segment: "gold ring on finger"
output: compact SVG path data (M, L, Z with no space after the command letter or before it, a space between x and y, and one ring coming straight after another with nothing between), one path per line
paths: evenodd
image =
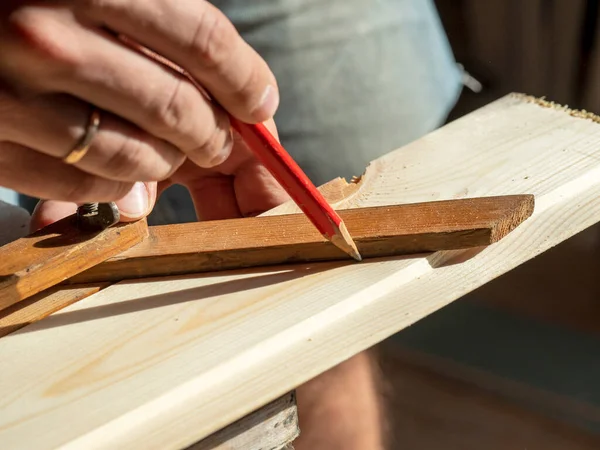
M81 160L85 155L89 149L94 138L98 131L100 123L100 113L98 109L94 108L91 113L85 134L77 144L63 160L66 164L74 164Z

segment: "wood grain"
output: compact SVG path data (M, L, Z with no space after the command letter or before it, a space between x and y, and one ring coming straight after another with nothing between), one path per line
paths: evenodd
M545 107L522 96L510 95L372 162L357 187L357 191L337 208L360 208L429 201L531 193L537 204L532 216L499 242L481 249L440 251L427 255L373 259L359 264L344 261L302 264L120 282L1 339L0 360L7 361L0 378L0 442L10 449L98 449L135 448L168 450L185 448L223 428L359 352L375 344L600 221L600 124L558 108ZM289 204L277 211L294 211Z
M97 234L84 233L75 226L74 214L42 229L35 233L12 242L0 248L0 310L1 310L57 284L107 259L140 242L147 237L149 231L145 221L117 225Z
M350 259L347 255L321 236L303 214L282 215L151 227L149 238L142 243L72 278L69 282L82 283L120 280L156 276L176 275L280 264ZM466 199L344 210L339 212L354 240L363 258L394 256L453 249L469 248L489 245L500 240L531 215L534 207L534 198L530 194Z
M57 286L48 289L0 311L0 337L5 336L25 326L38 321L63 308L70 305L99 291L103 288L109 285L109 283L100 283L89 285Z
M300 431L298 427L298 416L295 398L295 393L289 393L272 402L197 443L187 448L186 450L210 450L251 449L277 450L285 448L293 442L299 435Z
M68 285L63 285L50 288L0 311L0 337L5 336L27 325L38 321L63 308L92 295L110 284L101 282L93 284L73 284L71 279ZM29 216L26 211L14 206L0 202L0 222L5 224L4 230L14 236L13 240L25 234L22 230L28 224ZM343 178L338 178L318 188L330 203L334 205L350 197L356 190L358 185L352 182L348 184ZM5 219L3 223L1 219Z

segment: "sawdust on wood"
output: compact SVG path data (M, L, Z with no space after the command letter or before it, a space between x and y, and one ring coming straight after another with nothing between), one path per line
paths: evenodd
M592 120L593 122L600 123L600 116L592 112L584 110L578 110L570 108L566 105L561 105L555 102L547 100L543 97L540 98L526 94L520 93L511 93L512 96L523 100L532 103L534 103L540 106L550 108L557 110L563 111L574 117Z

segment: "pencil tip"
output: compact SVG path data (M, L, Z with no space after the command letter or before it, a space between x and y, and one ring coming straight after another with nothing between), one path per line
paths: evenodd
M350 256L352 256L355 260L359 262L362 261L362 257L358 251L352 251L351 253L350 251Z
M343 221L338 225L338 231L331 239L332 243L342 250L358 262L362 261L362 257L360 254Z

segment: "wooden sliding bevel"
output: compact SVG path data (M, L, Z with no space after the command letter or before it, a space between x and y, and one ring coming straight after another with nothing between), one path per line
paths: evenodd
M150 236L145 241L71 278L67 283L88 283L160 276L177 275L289 263L340 260L348 259L347 255L321 236L303 213L286 215L224 220L150 227ZM530 195L512 195L508 196L485 197L343 210L339 211L363 258L394 256L455 249L462 249L489 245L500 240L531 215L534 207L534 198Z
M43 228L37 232L0 247L0 311L46 289L56 285L73 276L92 267L105 260L120 253L148 237L148 227L145 220L115 226L98 233L86 233L77 228L74 214Z

